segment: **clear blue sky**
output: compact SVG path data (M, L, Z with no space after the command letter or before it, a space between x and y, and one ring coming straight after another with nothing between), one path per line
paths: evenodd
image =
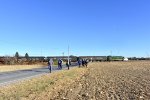
M27 51L30 55L36 56L41 55L47 56L62 55L63 51L67 56L67 49L68 43L70 46L70 54L79 56L80 55L87 55L91 56L102 55L110 55L112 51L112 55L120 55L129 57L134 56L140 57L142 56L147 57L150 53L150 0L0 0L0 55L13 55L17 50L20 55L24 55Z

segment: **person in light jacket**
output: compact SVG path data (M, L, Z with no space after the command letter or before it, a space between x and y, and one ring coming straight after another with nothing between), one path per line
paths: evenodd
M53 63L53 59L50 59L48 62L48 67L51 74Z

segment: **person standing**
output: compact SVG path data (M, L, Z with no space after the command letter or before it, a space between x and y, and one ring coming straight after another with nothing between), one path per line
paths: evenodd
M82 59L82 66L85 66L85 61L86 60Z
M81 62L81 61L82 60L78 59L78 64L80 68Z
M51 74L53 63L53 59L50 59L48 62L48 67Z
M71 67L71 60L69 60L69 64Z
M67 66L69 71L69 65L67 60L66 63L66 68Z
M58 69L62 69L62 60L60 58L58 61Z
M86 68L88 64L88 60L86 59L85 59L85 64Z

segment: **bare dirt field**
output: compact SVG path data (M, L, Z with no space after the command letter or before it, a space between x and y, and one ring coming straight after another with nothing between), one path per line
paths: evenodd
M113 62L107 63L109 62L96 63L90 64L87 73L79 80L78 80L68 88L65 89L61 91L59 91L59 95L53 98L54 99L58 99L58 100L63 98L71 100L140 100L150 100L150 62L142 61L144 62L141 61L137 62Z
M47 84L42 87L42 88L38 89L38 86L42 86L40 84L40 82L38 78L38 83L34 82L34 86L36 83L37 89L35 89L31 87L33 85L26 85L30 83L26 83L24 87L19 89L18 87L16 88L20 90L17 93L13 87L14 92L10 91L13 93L13 96L9 95L9 97L6 95L9 94L10 88L5 89L5 92L1 91L0 92L0 96L6 99L11 98L14 100L17 98L24 100L29 100L33 99L38 100L150 100L150 61L135 61L133 62L108 62L90 63L87 68L74 68L69 71L67 71L56 73L52 73L54 74L50 79L50 83L48 83L48 81L41 82L41 84ZM22 88L25 92L20 93ZM26 89L24 89L28 86L30 86L30 88ZM22 87L24 85L19 85L17 86ZM49 78L43 78L46 80ZM6 91L7 94L5 94ZM50 75L46 76L47 77Z

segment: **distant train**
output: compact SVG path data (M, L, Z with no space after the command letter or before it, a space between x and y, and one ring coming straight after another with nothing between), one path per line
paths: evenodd
M81 59L88 59L90 61L124 61L124 57L122 56L80 56Z

